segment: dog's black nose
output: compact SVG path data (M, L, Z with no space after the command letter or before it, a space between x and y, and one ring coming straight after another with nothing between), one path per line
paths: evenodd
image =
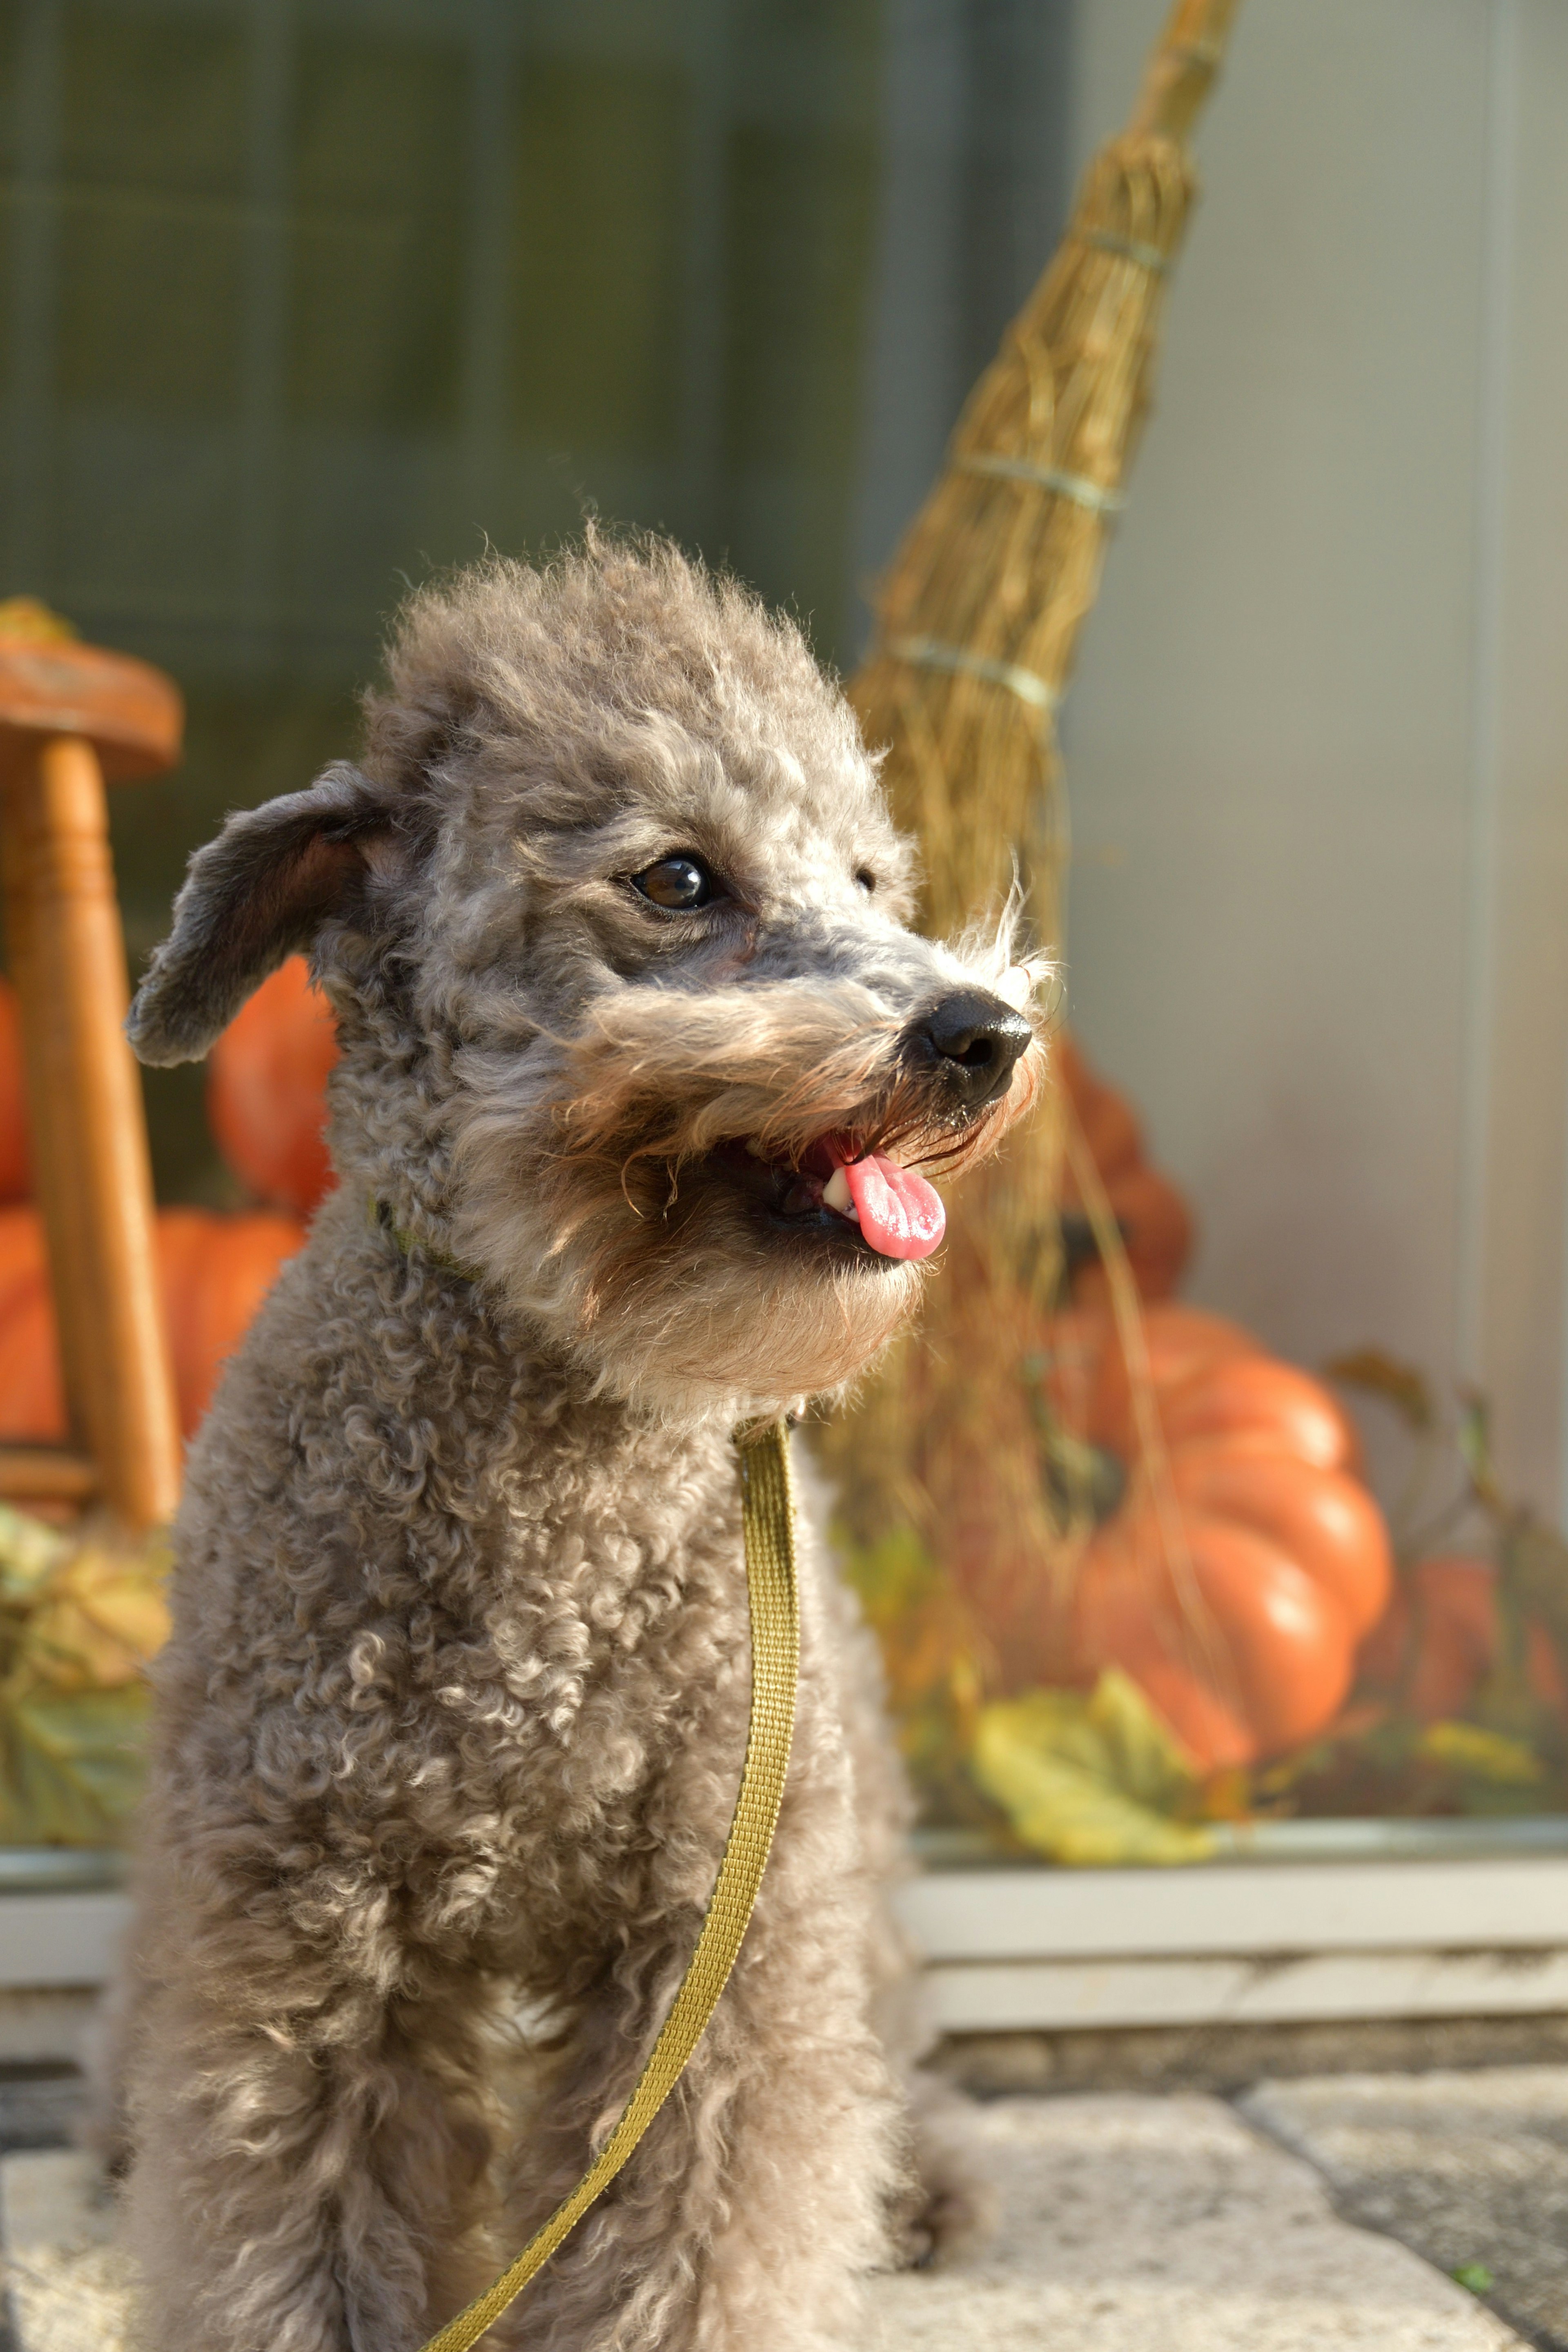
M967 1108L981 1108L1005 1092L1015 1065L1033 1039L1031 1026L1022 1014L985 991L963 990L940 1001L917 1025L914 1041L921 1053L934 1059L947 1090Z

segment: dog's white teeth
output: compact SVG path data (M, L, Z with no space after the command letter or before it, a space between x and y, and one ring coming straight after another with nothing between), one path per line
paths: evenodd
M858 1213L854 1203L849 1186L843 1166L835 1166L832 1175L824 1186L822 1198L826 1206L858 1222Z

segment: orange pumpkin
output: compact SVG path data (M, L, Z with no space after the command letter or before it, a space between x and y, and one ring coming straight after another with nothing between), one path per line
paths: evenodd
M195 1209L160 1212L157 1234L163 1297L183 1431L192 1435L205 1412L222 1366L242 1338L282 1264L302 1244L304 1228L295 1220L266 1213L224 1216ZM56 1327L40 1217L29 1207L0 1208L0 1442L57 1444L68 1433Z
M269 1206L308 1217L334 1181L324 1134L327 1080L338 1056L336 1031L328 1000L312 985L304 956L295 956L283 964L254 994L212 1048L208 1067L207 1105L211 1129L227 1165L258 1199Z
M1446 1553L1416 1561L1405 1574L1387 1611L1362 1643L1358 1664L1364 1682L1390 1696L1402 1710L1426 1723L1462 1715L1499 1661L1503 1639L1496 1564L1488 1559ZM1545 1625L1531 1618L1524 1625L1526 1682L1534 1697L1560 1712L1568 1707L1568 1693L1556 1644Z
M1192 1247L1192 1218L1179 1191L1145 1160L1140 1122L1129 1103L1093 1072L1072 1039L1064 1031L1052 1041L1052 1066L1105 1190L1142 1297L1151 1300L1166 1298L1174 1289ZM1075 1304L1104 1300L1108 1280L1097 1256L1076 1269L1069 1287ZM1064 1176L1060 1207L1067 1217L1081 1220L1086 1211L1071 1172Z
M31 1193L32 1177L18 1002L11 982L0 979L0 1203L26 1201Z
M57 1443L65 1436L66 1418L54 1317L41 1218L30 1205L0 1207L0 1439L16 1444Z
M1070 1035L1059 1031L1050 1043L1051 1068L1066 1097L1102 1182L1110 1185L1143 1161L1143 1147L1141 1122L1128 1101L1097 1076Z
M1107 1187L1108 1204L1118 1226L1139 1293L1147 1301L1163 1300L1174 1291L1192 1249L1192 1218L1181 1193L1158 1170L1145 1164L1132 1169ZM1109 1299L1109 1277L1099 1261L1082 1266L1072 1280L1071 1295L1076 1303Z
M170 1209L160 1213L158 1223L160 1263L182 1428L193 1434L205 1414L225 1363L245 1334L282 1265L301 1246L305 1230L298 1220L268 1213L223 1215L194 1209Z
M1179 1598L1152 1512L1143 1511L1091 1545L1084 1560L1076 1598L1074 1630L1079 1671L1087 1678L1114 1664L1140 1682L1200 1765L1208 1769L1240 1764L1296 1744L1332 1718L1351 1685L1354 1645L1339 1601L1277 1541L1243 1522L1183 1511L1183 1528L1194 1593L1203 1613L1195 1625Z
M1171 1456L1173 1484L1186 1516L1213 1517L1248 1527L1280 1548L1337 1601L1358 1643L1376 1621L1387 1593L1387 1577L1368 1571L1368 1562L1383 1559L1384 1541L1381 1515L1364 1486L1338 1470L1272 1447L1245 1447L1219 1437L1175 1446Z
M1016 1685L1094 1673L1115 1664L1139 1682L1205 1769L1244 1763L1300 1742L1331 1720L1352 1685L1357 1644L1384 1614L1392 1584L1391 1551L1380 1512L1353 1474L1358 1454L1353 1429L1331 1394L1307 1374L1265 1355L1237 1325L1178 1306L1154 1306L1143 1318L1153 1402L1163 1433L1192 1585L1179 1591L1155 1498L1135 1478L1126 1501L1092 1536L1078 1570L1064 1650L1059 1621L1036 1601L1035 1627L993 1628ZM1136 1415L1111 1318L1087 1307L1063 1316L1048 1333L1047 1393L1062 1422L1131 1463L1137 1459Z
M1052 1320L1048 1332L1049 1391L1053 1406L1063 1423L1125 1457L1133 1448L1134 1415L1130 1379L1110 1317L1103 1305L1073 1307ZM1259 1355L1258 1342L1240 1326L1215 1314L1173 1303L1163 1303L1143 1312L1143 1339L1152 1384L1158 1398L1180 1384L1188 1375L1228 1357Z
M1424 1721L1458 1716L1496 1661L1500 1642L1496 1570L1491 1562L1458 1556L1440 1556L1417 1562L1410 1572L1406 1588L1415 1607L1416 1638L1407 1674L1405 1697L1410 1711Z
M1206 1439L1252 1440L1264 1449L1293 1454L1325 1470L1354 1469L1359 1458L1357 1439L1346 1414L1328 1391L1299 1369L1259 1353L1221 1358L1201 1365L1156 1394L1167 1446L1173 1449Z

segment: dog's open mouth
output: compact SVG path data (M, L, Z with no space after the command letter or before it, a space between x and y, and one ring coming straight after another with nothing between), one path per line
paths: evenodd
M940 1246L945 1228L945 1211L940 1196L925 1178L885 1151L860 1150L849 1137L836 1133L820 1139L797 1159L773 1160L754 1143L731 1142L714 1155L729 1176L776 1223L804 1230L814 1228L854 1241L877 1256L895 1260L924 1259Z

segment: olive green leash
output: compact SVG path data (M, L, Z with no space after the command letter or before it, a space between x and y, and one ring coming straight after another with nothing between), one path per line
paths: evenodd
M794 1721L798 1661L798 1607L795 1580L793 1495L785 1426L782 1420L744 1423L734 1434L740 1458L752 1670L748 1741L737 1802L710 1905L687 1971L643 2070L608 2139L582 2179L489 2289L427 2341L422 2352L468 2352L512 2303L628 2160L690 2059L729 1977L742 1941L768 1857L787 1772Z

